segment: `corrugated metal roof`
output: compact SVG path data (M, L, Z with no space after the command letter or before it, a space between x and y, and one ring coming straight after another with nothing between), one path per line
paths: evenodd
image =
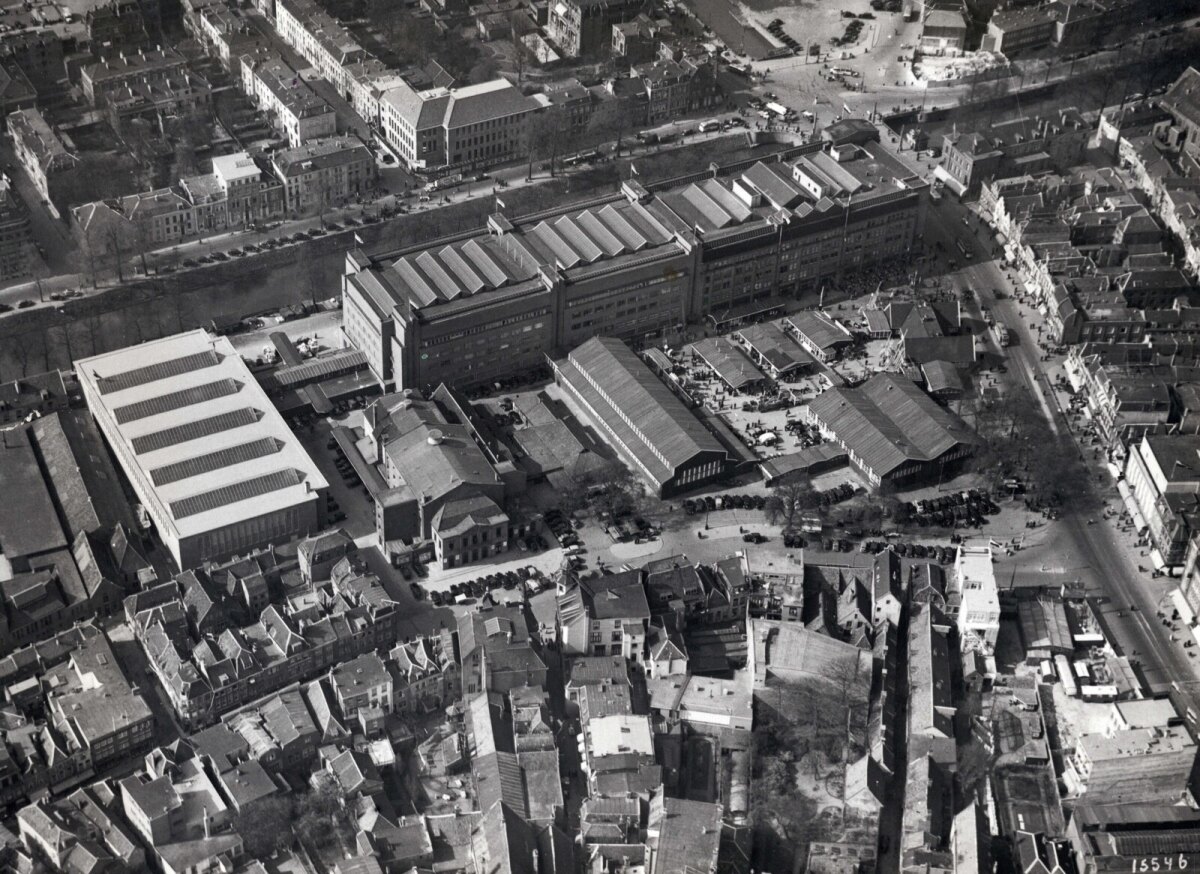
M839 345L847 345L853 342L849 334L824 313L814 310L801 310L790 316L786 320L798 333L821 349L829 349Z
M726 453L720 443L653 372L621 341L610 338L593 338L570 353L566 375L576 388L588 394L609 426L622 433L629 447L662 484L673 476L676 469L701 452Z
M825 391L810 404L810 412L828 428L877 475L885 475L909 461L933 461L960 443L978 443L977 438L961 420L941 407L920 389L896 373L879 373L857 388L836 388Z
M366 354L356 349L344 349L334 354L308 359L296 365L283 368L274 374L275 381L282 386L288 386L320 380L330 374L367 366Z
M691 348L732 390L737 391L753 383L762 381L765 377L763 373L754 365L742 349L724 338L717 337L703 339L692 344Z

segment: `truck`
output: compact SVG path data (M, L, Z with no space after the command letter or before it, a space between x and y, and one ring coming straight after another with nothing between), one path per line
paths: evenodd
M998 345L1003 348L1008 347L1011 343L1011 336L1008 328L1004 323L996 322L991 325L992 333Z
M765 107L769 111L781 117L787 117L791 111L783 105L776 102L768 102Z

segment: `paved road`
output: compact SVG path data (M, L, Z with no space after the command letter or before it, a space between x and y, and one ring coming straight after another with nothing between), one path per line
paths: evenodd
M1138 569L1136 559L1112 525L1099 519L1093 525L1080 513L1068 513L1056 524L1054 544L1046 554L1057 557L1068 578L1080 578L1098 595L1110 599L1102 608L1102 617L1118 649L1140 663L1142 676L1153 693L1168 693L1175 686L1194 710L1200 714L1200 683L1197 678L1196 660L1170 639L1167 629L1157 620L1160 588ZM975 291L980 304L985 305L1018 336L1018 343L1008 349L1009 378L1023 382L1034 393L1064 449L1075 453L1080 449L1042 369L1036 335L1021 316L1019 305L1009 292L1002 301L995 298L994 288L1013 289L998 261L990 259L991 234L971 220L971 231L962 224L966 208L946 198L929 214L928 239L941 240L948 249L957 238L970 239L975 255L973 262L959 273ZM1024 574L1037 574L1039 557L1023 552L1016 555ZM1105 482L1097 487L1102 498L1111 498L1115 493L1105 475Z

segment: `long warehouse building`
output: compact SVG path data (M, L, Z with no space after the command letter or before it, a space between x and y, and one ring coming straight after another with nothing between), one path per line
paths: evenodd
M547 354L575 347L596 335L635 341L713 313L752 312L819 289L841 275L907 254L923 232L928 183L875 141L841 145L818 144L791 161L760 162L731 177L705 179L654 194L632 180L610 198L521 221L494 214L484 230L463 233L426 246L369 255L358 249L348 253L343 279L344 332L365 355L375 376L389 388L428 390L443 382L462 387L535 370Z
M724 446L684 404L620 339L596 337L586 342L562 359L552 363L556 380L569 398L630 467L652 486L659 497L668 497L724 475L730 458Z
M323 518L328 483L226 338L195 330L77 361L75 367L86 403L159 535L181 569L317 531Z

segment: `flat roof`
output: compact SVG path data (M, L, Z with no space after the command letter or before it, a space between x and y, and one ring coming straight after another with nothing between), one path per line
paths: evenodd
M644 715L618 714L592 719L587 725L586 730L589 736L589 748L592 756L598 758L611 755L637 754L654 755L653 737L649 717Z
M976 547L960 546L955 560L955 573L962 600L959 613L984 612L998 616L1000 611L993 561L993 554L990 547Z
M1158 698L1156 699L1141 699L1115 702L1114 706L1124 720L1128 723L1130 728L1146 728L1165 727L1179 720L1180 716L1173 702L1168 698Z
M77 361L75 367L86 397L123 467L136 466L136 480L145 484L179 538L188 537L314 500L314 493L329 484L226 338L212 336L203 330L196 330Z

